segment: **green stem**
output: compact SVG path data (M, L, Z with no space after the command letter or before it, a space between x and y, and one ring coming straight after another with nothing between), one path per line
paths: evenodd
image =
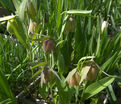
M86 80L84 83L84 88L81 95L81 101L83 101L83 96L86 88L87 82Z

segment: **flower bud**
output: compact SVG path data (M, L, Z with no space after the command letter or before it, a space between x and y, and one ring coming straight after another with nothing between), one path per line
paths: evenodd
M107 25L107 21L103 21L101 28L101 32L103 33L106 28L108 24Z
M48 68L45 69L44 68L41 74L41 78L42 80L42 75L43 77L43 81L41 80L43 82L41 83L47 84L45 83L52 82L54 80L55 76L52 71Z
M75 72L69 79L68 81L67 81L70 86L78 86L80 82L81 78L81 77L78 72Z
M54 42L52 41L54 40L44 40L43 43L43 51L46 53L50 53L54 50L55 46Z
M29 33L34 34L35 31L37 27L37 23L35 22L30 22L29 27Z
M98 73L98 69L96 65L93 64L95 63L91 63L91 66L89 70L85 79L86 80L92 81L96 80L97 75ZM82 69L82 73L84 69L85 70L87 69L85 67L90 65L90 63L86 63Z
M7 30L10 34L14 34L14 30L12 26L12 25L16 25L16 23L15 18L10 20L7 22Z
M33 2L29 2L29 16L33 19L35 19L36 15L37 14L33 4L31 3Z
M76 24L74 18L70 17L71 18L68 18L65 28L66 32L75 32L76 26Z

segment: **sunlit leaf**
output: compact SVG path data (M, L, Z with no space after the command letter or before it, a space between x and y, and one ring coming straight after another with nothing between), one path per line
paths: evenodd
M86 88L83 96L83 100L89 99L91 97L95 95L104 89L112 83L115 79L115 78L106 77L102 79L91 84Z
M7 16L0 18L0 22L3 21L9 20L15 18L17 16L13 15L9 15L11 16Z
M36 68L40 66L43 66L47 64L46 62L40 62L40 63L36 65L33 67L32 68L32 69Z
M87 15L91 13L93 11L91 10L87 11L89 10L68 10L70 11L65 11L61 14L65 13L70 14L76 14L83 15Z

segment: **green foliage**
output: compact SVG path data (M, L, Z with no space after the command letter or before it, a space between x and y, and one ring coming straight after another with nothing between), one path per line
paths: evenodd
M60 103L67 104L68 103L69 104L72 98L73 93L75 92L74 89L75 88L71 88L66 84L68 83L64 83L64 80L60 81L57 81L57 86L59 95L59 99ZM68 95L68 96L67 97L67 95Z
M111 99L110 101L112 101L110 102L116 104L117 103L117 99L113 89L112 85L109 85L107 91L108 89L108 93Z
M0 18L0 22L6 21L10 22L11 29L13 30L12 34L8 30L9 34L6 39L3 33L0 37L0 66L2 67L1 72L8 78L9 83L13 83L9 86L15 86L14 83L18 81L17 86L21 83L26 86L26 81L30 82L34 82L37 76L40 76L41 70L46 67L50 69L54 73L56 77L53 83L41 84L39 86L39 92L41 96L45 99L51 95L53 102L65 104L74 103L83 103L87 100L91 99L103 90L108 87L109 93L113 101L115 101L113 91L110 84L114 81L115 74L121 75L120 71L121 63L121 30L119 29L121 24L120 17L121 19L120 1L116 0L102 0L91 0L89 1L81 0L27 0L12 0L16 10L14 15ZM91 65L86 66L84 71L81 73L83 66L86 62L90 62L90 59L94 61L95 65L100 66L98 75L96 81L91 82L89 81L84 81L90 69ZM67 81L77 70L81 76L80 85L72 87L68 85ZM43 50L43 41L48 39L52 39L55 43L55 47L51 53L45 53ZM32 33L29 32L29 26L30 22L37 22L37 29ZM71 30L72 24L69 27L69 32L66 27L69 24L67 19L71 17L74 21L75 29ZM11 8L10 4L11 0L7 1L1 0L4 5L9 5L8 8ZM107 24L102 31L102 25L105 21ZM5 100L14 99L7 95L7 98L3 99ZM112 76L105 77L104 73L111 74ZM96 103L95 104L99 101L94 97L95 101L91 101ZM10 21L14 19L14 22ZM6 88L9 85L5 85ZM83 101L79 101L80 98ZM14 34L16 37L15 39Z
M114 78L110 78L106 77L107 78L104 78L92 84L91 84L85 89L84 94L82 99L84 100L89 98L95 95L101 91L108 86L114 81Z
M0 0L0 2L3 6L3 7L7 9L11 12L14 12L14 8L12 2L12 0Z
M6 102L7 103L13 104L11 103L16 104L18 103L16 102L12 92L11 91L11 90L5 77L1 71L0 72L0 103L3 104Z

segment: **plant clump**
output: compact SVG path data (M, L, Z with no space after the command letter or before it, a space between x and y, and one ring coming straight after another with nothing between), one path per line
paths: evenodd
M75 72L69 79L68 81L67 81L70 86L79 86L79 85L81 78L81 77L78 72Z
M54 50L55 46L54 41L52 40L44 40L43 43L43 51L46 53L50 53Z

